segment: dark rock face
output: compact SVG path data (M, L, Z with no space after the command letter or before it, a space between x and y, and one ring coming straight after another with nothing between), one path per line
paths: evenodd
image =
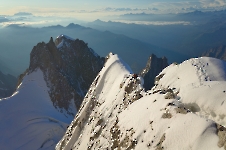
M202 56L211 57L217 58L223 60L225 60L226 62L226 45L221 45L223 46L216 47L209 50L203 53Z
M74 40L64 35L62 35L57 38L55 42L53 41L52 36L48 44L43 42L36 45L33 49L30 55L30 64L29 68L28 73L32 72L39 68L43 71L45 80L49 89L49 94L52 101L55 107L60 109L64 108L68 114L75 115L70 110L71 101L75 104L77 111L89 87L103 66L104 62L104 58L102 58L95 53L92 49L88 48L87 44L83 41L78 39Z
M16 88L17 80L17 78L9 74L6 75L4 74L0 71L0 98L4 98L8 97L12 95Z
M145 89L146 90L150 90L154 85L155 78L164 68L168 66L167 58L165 57L161 58L157 58L156 55L152 54L149 58L147 62L146 67L141 71L140 76L142 76L144 79L144 85L143 85Z

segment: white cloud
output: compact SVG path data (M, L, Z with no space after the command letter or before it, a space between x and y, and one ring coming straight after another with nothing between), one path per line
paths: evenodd
M206 8L211 7L212 8L225 7L226 5L226 1L224 0L200 0L200 2L202 6L202 7Z
M6 17L2 16L0 16L0 23L4 22L8 22L9 21Z
M19 13L15 13L14 16L30 16L34 14L27 12L17 12Z
M197 10L204 11L219 10L226 9L226 0L201 0L193 1L189 0L191 1L187 1L169 2L156 2L150 3L149 7L150 6L152 6L159 9L158 13L159 12L164 13L174 13L187 12Z
M155 26L159 25L157 26L163 25L161 26L170 25L191 25L191 23L186 21L136 21L120 20L116 20L113 22L118 22L130 24L134 24L149 25L157 25Z
M55 25L59 24L65 26L73 22L79 23L83 22L72 17L68 17L50 16L45 17L43 16L32 16L24 17L12 15L13 16L6 16L8 17L0 16L0 27L3 27L11 25L15 25L30 26L42 27L43 26Z
M130 8L116 7L117 8L111 7L106 7L106 8L91 10L83 10L77 11L81 13L87 12L86 13L101 12L131 12L144 11L155 10L155 11L159 9L155 8Z

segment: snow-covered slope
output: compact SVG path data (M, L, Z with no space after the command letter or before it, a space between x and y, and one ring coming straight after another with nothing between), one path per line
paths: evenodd
M178 100L178 102L183 104L184 106L200 116L213 120L219 124L226 126L226 117L225 119L226 111L226 78L226 62L214 58L206 57L201 57L203 58L190 59L179 65L172 65L164 70L160 75L164 75L158 83L155 89L169 88L174 89L173 91L178 92L176 99Z
M20 150L31 149L54 149L55 144L60 140L64 133L68 124L73 118L69 115L66 117L67 114L58 112L54 107L50 99L48 92L48 88L44 79L42 71L38 68L37 71L28 74L24 77L22 82L16 92L11 97L4 99L0 99L0 132L1 130L0 139L0 145L1 149L7 150L22 149Z
M222 101L224 99L225 75L225 62L216 59L208 58L201 58L188 60L179 65L173 64L163 70L156 79L156 86L150 90L146 92L142 89L143 79L132 73L129 67L116 55L109 54L109 57L104 67L92 84L85 98L79 111L61 141L57 144L56 149L63 149L67 150L74 149L130 149L183 150L193 150L222 149L225 144L225 128L215 123L215 121L220 124L224 123L224 117L220 119L221 115L225 114L223 107L225 107Z

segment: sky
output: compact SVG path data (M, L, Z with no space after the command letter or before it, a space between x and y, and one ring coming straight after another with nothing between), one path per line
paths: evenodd
M206 11L219 10L226 9L226 0L47 0L38 0L40 1L32 0L0 0L0 16L5 17L13 16L15 14L19 12L26 12L31 13L35 16L50 17L57 17L62 19L71 18L75 18L79 20L89 21L93 21L97 19L101 19L107 21L110 17L115 16L132 13L136 14L141 13L153 14L157 14L178 13L189 12L197 10ZM2 19L0 18L0 23Z
M158 12L156 13L178 12L183 10L204 9L217 9L226 6L226 0L47 0L49 1L43 0L38 1L34 0L0 0L0 15L11 15L18 12L30 12L37 15L65 15L65 14L73 16L79 13L85 13L96 14L101 13L110 14L113 12L117 14L129 12L130 13L137 13L141 12L152 13Z

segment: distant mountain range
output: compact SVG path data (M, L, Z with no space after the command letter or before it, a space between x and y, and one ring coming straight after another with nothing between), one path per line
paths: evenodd
M119 18L119 22L114 22L110 21L106 22L99 20L85 24L80 25L72 23L65 27L60 25L36 28L15 24L0 29L0 34L5 36L0 36L0 42L1 48L0 50L1 56L0 60L6 64L7 72L15 76L17 76L23 72L29 65L29 54L33 46L38 41L43 41L48 42L48 37L55 37L62 33L74 38L78 38L85 41L101 56L106 56L110 50L111 51L120 55L132 68L137 73L141 71L145 65L148 56L154 53L159 57L167 56L169 63L175 62L179 63L190 58L199 56L206 50L217 46L226 44L225 32L226 30L226 10L221 11L205 12L196 11L188 13L178 14L159 15L142 13L140 14L128 14L123 17L130 16L136 19L131 21L144 21L144 24L132 24L122 23L125 18ZM148 22L158 22L158 25L145 24L146 20ZM127 52L130 52L132 57L127 57ZM5 69L0 65L0 70L4 72ZM144 15L146 19L142 19ZM147 54L145 57L144 53ZM139 59L142 61L137 61Z
M116 53L120 55L132 68L137 73L141 71L145 65L149 55L155 53L159 57L166 56L171 63L175 61L180 62L189 57L181 54L179 52L175 52L167 49L161 48L161 46L157 46L137 40L121 34L116 34L109 31L99 31L91 28L85 27L75 24L70 24L66 27L60 26L61 25L38 28L27 27L16 25L11 25L7 27L0 30L0 34L4 35L4 37L0 37L0 43L1 47L0 51L2 56L4 56L7 64L11 69L13 68L17 75L21 73L28 67L29 61L29 54L32 48L36 43L36 41L46 41L50 40L46 37L56 37L59 33L63 33L75 39L78 38L83 40L87 42L99 55L104 57L110 52ZM9 44L9 41L13 41L14 44ZM23 38L20 36L23 35ZM9 37L11 38L4 38Z
M224 17L225 19L226 12L226 8L225 10L213 11L206 11L204 12L199 10L195 10L190 12L184 13L178 13L160 14L156 14L138 13L135 14L131 13L122 15L118 17L118 20L125 20L144 21L191 21L191 22L196 24L205 23L212 19L216 19Z
M135 39L163 48L176 52L187 55L186 59L199 56L207 49L221 45L226 45L226 9L221 11L207 12L194 11L194 12L179 14L156 15L154 14L129 14L124 17L126 18L120 18L115 22L110 21L106 22L99 20L85 24L86 26L103 31L107 30L118 34L122 34ZM129 19L131 22L130 24L126 23ZM126 17L127 16L131 16L132 20ZM136 24L136 20L138 23L140 20L140 24ZM145 19L141 19L144 17Z

